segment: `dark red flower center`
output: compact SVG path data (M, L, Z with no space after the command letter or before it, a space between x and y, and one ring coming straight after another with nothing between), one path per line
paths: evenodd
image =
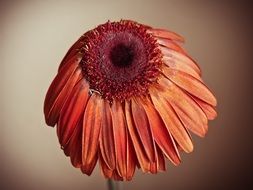
M84 78L90 83L90 88L97 91L105 98L111 101L114 99L124 100L133 96L146 95L148 94L148 90L151 84L155 82L160 73L160 68L162 64L161 58L161 54L156 41L151 34L147 33L147 27L131 21L125 21L123 20L119 22L108 22L84 34L83 47L80 52L82 53L83 57L81 62Z
M121 67L126 67L132 64L133 60L135 56L135 51L134 53L133 47L125 45L126 44L121 43L116 45L111 49L110 55L110 59L114 66Z

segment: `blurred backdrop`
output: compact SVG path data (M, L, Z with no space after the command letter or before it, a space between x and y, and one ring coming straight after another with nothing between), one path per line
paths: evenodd
M57 1L31 1L0 1L0 147L0 189L24 189L49 190L53 189L68 190L97 190L106 188L106 183L100 172L98 166L90 177L84 175L77 169L73 168L69 160L59 147L55 129L46 126L43 114L43 103L46 92L53 78L56 74L58 65L70 46L86 31L108 20L132 19L142 23L161 28L166 28L183 35L186 39L185 47L197 61L202 69L204 80L218 98L218 118L210 123L210 127L206 138L202 139L193 135L195 148L192 154L182 154L182 163L178 168L167 162L167 171L156 175L146 174L138 171L132 181L123 183L123 189L147 189L218 189L239 188L244 189L250 182L250 171L252 171L252 140L253 136L252 107L252 59L252 5L248 4L227 2L189 1L136 0L116 1Z

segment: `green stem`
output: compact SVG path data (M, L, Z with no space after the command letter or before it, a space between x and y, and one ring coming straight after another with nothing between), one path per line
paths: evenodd
M109 179L107 181L108 190L121 190L121 184L119 184L119 182Z

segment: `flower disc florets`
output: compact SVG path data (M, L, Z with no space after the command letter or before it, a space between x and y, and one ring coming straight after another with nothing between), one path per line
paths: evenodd
M162 64L162 56L156 40L152 35L147 32L148 27L132 21L121 20L120 22L110 22L100 25L96 28L85 33L83 37L83 42L84 46L80 49L83 58L82 59L81 64L84 76L90 84L90 88L100 93L102 97L111 101L115 99L122 101L130 98L133 96L147 95L150 85L156 82L160 72L160 68Z

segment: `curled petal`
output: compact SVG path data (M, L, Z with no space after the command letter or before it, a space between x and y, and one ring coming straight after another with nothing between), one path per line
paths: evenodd
M68 63L67 63L57 75L50 86L45 99L44 106L44 112L45 118L47 125L52 126L54 126L59 118L60 111L62 108L64 103L71 92L74 86L81 77L81 70L82 69L78 68L78 63L80 62L80 58L73 57Z

